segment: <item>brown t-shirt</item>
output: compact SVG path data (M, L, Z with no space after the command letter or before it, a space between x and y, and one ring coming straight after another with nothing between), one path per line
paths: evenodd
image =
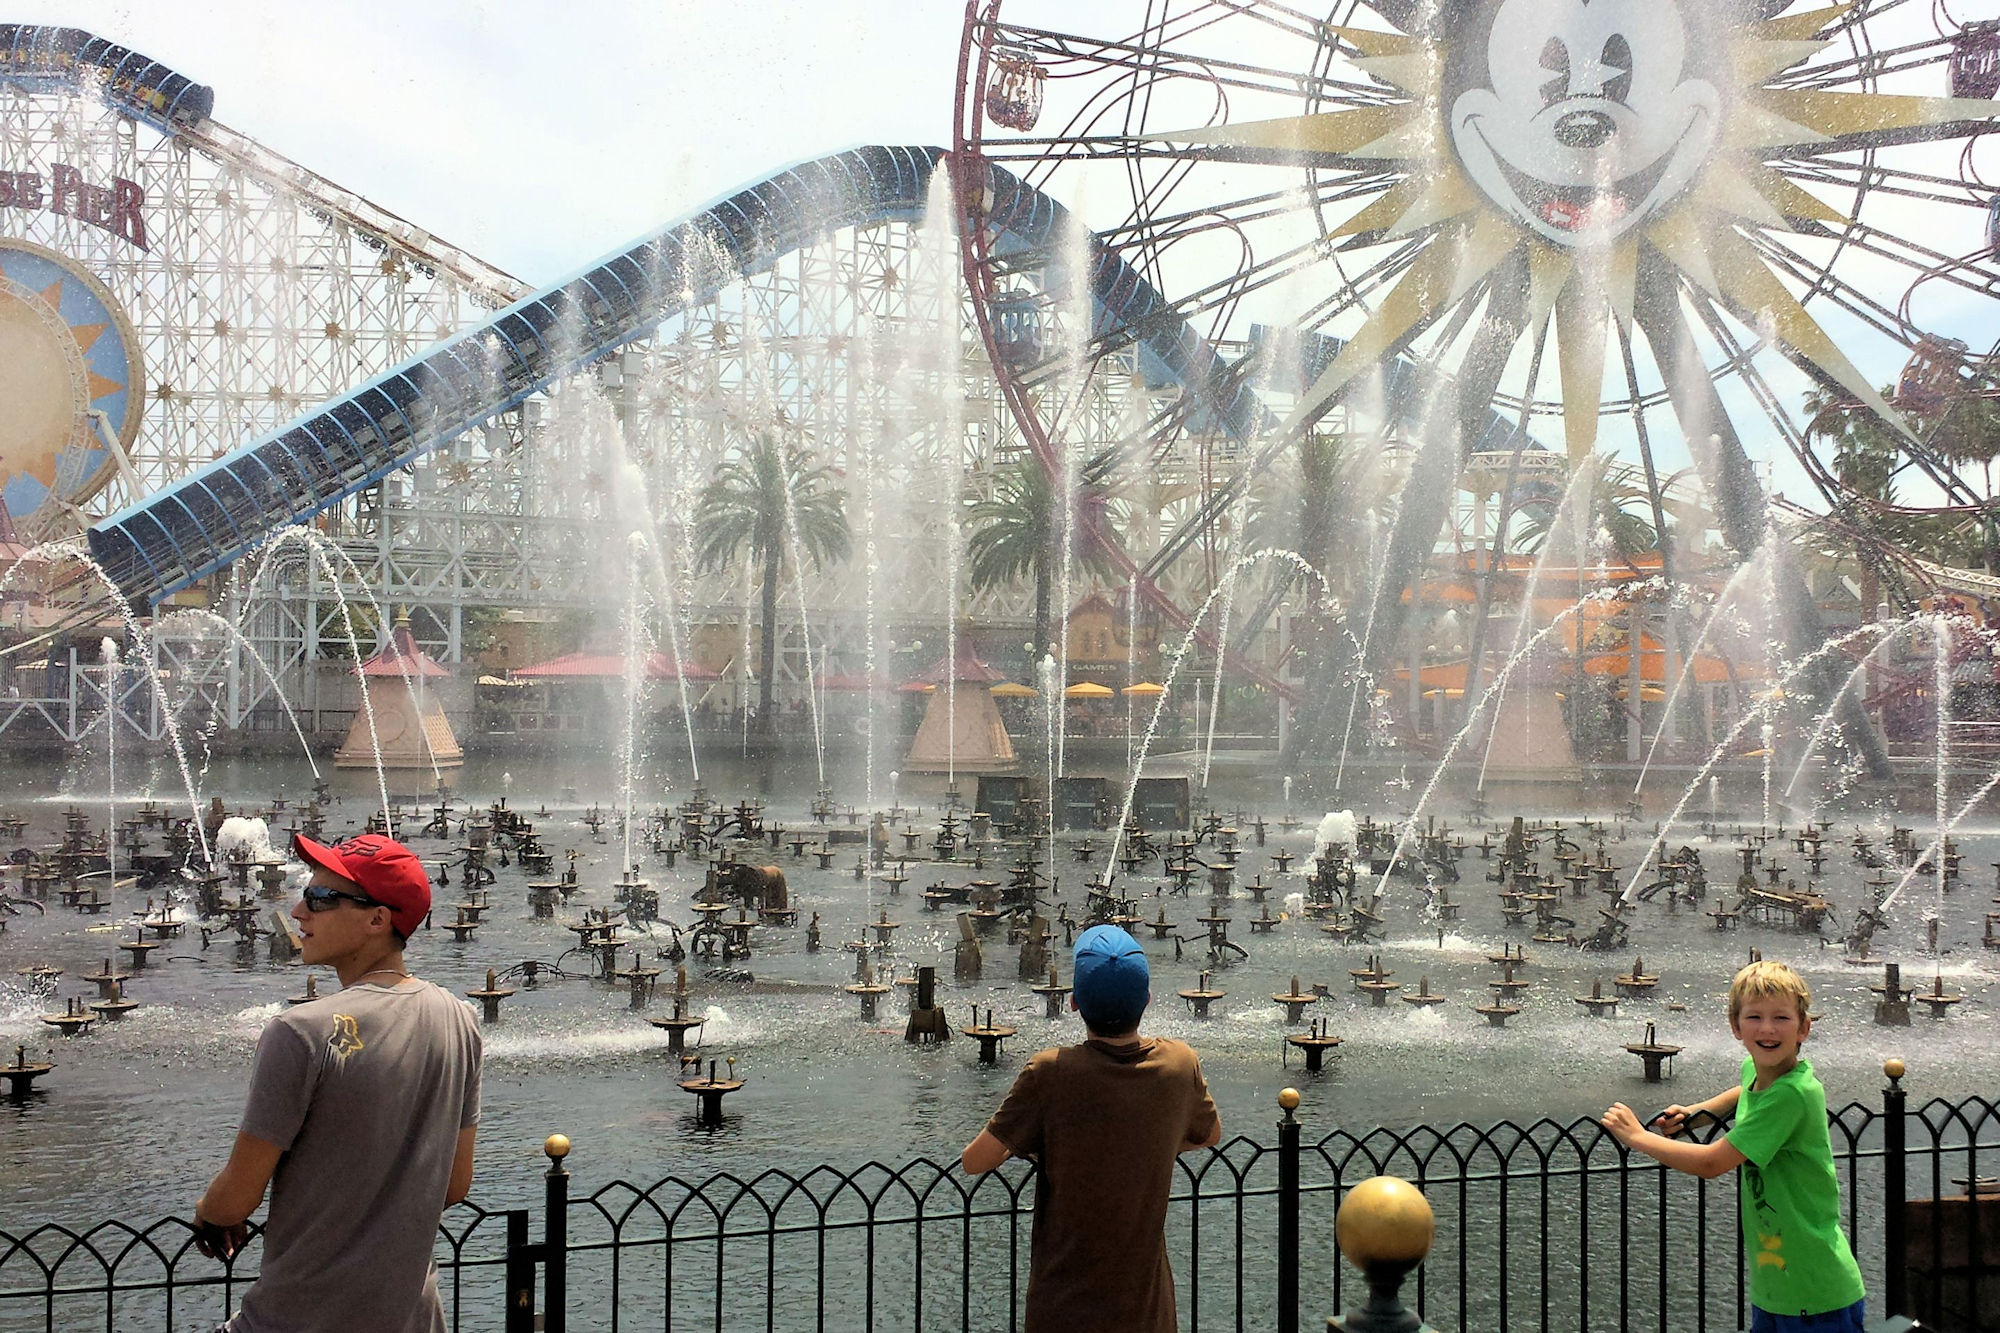
M1205 1142L1216 1125L1216 1112L1195 1054L1184 1042L1144 1036L1130 1045L1091 1039L1079 1045L1042 1051L1029 1060L987 1129L1015 1155L1039 1159L1024 1333L1172 1333L1177 1327L1175 1293L1164 1240L1164 1224L1176 1156L1185 1144Z
M467 1004L433 983L359 984L277 1014L260 1037L242 1131L285 1150L274 1173L259 1278L244 1294L240 1311L227 1327L238 1333L445 1333L432 1256L460 1131L479 1119L481 1037Z

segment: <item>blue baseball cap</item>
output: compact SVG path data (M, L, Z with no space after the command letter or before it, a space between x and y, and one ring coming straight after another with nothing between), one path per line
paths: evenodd
M1130 933L1116 926L1098 925L1083 932L1074 943L1073 990L1075 1004L1090 1029L1115 1036L1134 1030L1150 998L1150 971L1146 954Z

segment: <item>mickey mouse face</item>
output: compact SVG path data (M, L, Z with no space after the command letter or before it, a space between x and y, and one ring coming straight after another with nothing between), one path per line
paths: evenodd
M1721 99L1712 83L1684 76L1687 51L1681 0L1503 0L1492 22L1485 73L1492 86L1468 88L1452 104L1450 126L1454 145L1468 173L1496 204L1546 238L1572 248L1610 242L1678 196L1706 161L1719 129Z

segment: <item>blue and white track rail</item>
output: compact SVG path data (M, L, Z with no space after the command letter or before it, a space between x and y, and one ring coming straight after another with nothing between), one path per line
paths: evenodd
M780 258L839 229L922 217L933 175L947 158L941 148L871 146L841 152L788 168L689 216L474 326L98 523L87 533L92 555L129 601L156 603L250 554L279 530L313 516L634 340L745 275L765 271ZM1094 334L1132 342L1147 379L1187 389L1201 425L1246 443L1270 424L1255 396L1222 358L1142 276L1114 253L1091 246ZM1034 266L1052 262L1072 221L1061 204L990 164L982 223L994 231L993 252Z

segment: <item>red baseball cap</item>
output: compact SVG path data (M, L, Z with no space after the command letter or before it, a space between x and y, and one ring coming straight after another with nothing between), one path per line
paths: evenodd
M411 936L432 908L431 880L418 857L407 846L380 834L362 834L331 847L300 835L294 835L294 852L303 859L355 883L369 899L391 909L394 929L405 938Z

